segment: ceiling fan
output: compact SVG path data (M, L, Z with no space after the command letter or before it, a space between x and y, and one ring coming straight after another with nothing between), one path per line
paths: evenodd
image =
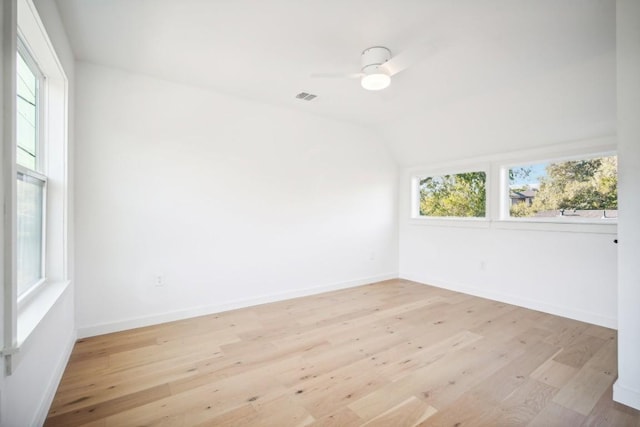
M416 53L415 49L408 50L398 55L392 57L391 49L381 46L375 46L365 49L361 54L361 71L358 73L348 74L320 73L312 74L311 77L320 78L360 78L363 89L374 91L382 90L389 86L392 76L406 69L418 59Z

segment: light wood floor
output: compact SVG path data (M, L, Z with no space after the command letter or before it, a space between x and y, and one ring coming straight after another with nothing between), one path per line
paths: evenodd
M197 426L286 426L309 425L336 426L517 426L640 426L640 413L611 401L611 387L616 377L616 331L517 307L402 280L386 282L81 340L76 345L45 424L49 426Z

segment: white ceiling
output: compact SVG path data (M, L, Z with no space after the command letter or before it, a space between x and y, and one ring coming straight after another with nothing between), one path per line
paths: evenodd
M596 120L615 121L615 69L612 65L593 67L602 58L612 58L615 52L615 0L56 0L77 59L204 87L261 102L294 108L382 129L412 116L433 117L473 98L484 100L473 109L503 109L505 114L518 107L509 103L535 88L535 103L539 109L557 103L559 86L571 94L581 94L579 102L588 104L588 114L576 111L574 120L593 121L594 109L603 116ZM415 46L423 49L424 58L405 71L393 77L391 86L382 92L367 92L361 88L358 80L309 78L311 73L359 71L361 50L374 45L387 46L394 54ZM302 91L318 94L318 98L311 102L296 100L295 95ZM496 104L491 102L493 93L513 94ZM553 83L538 84L546 79Z

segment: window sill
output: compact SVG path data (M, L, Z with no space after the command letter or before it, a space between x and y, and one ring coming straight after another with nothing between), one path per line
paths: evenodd
M11 375L19 364L21 359L21 352L25 352L29 338L52 308L60 299L63 294L70 287L70 281L63 281L61 282L51 283L45 284L35 291L30 296L27 301L23 301L18 311L17 320L17 328L16 341L13 347L3 349L0 353L5 359L5 375Z
M490 220L486 218L464 217L457 218L451 217L443 217L439 218L429 217L414 217L409 220L409 224L414 225L426 226L445 227L479 228L489 228L491 224Z
M535 220L519 219L506 219L493 221L493 226L497 229L526 230L560 232L593 233L600 234L617 234L617 219L610 222L598 221L580 221L568 222L555 219L539 219Z
M609 234L613 235L617 234L617 220L612 220L611 222L595 221L566 222L551 218L534 220L519 219L492 220L484 218L410 218L408 224L414 226L452 227L465 228L482 228L486 229L491 228L498 229L555 232L591 233L602 234Z
M18 311L16 342L13 347L3 349L0 353L5 357L5 374L10 375L14 372L19 364L22 357L22 353L29 352L24 348L28 346L28 339L56 303L68 288L71 282L65 280L64 282L48 283L36 290L22 305Z

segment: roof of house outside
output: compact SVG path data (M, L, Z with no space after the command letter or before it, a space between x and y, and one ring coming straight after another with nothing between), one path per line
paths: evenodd
M535 190L527 189L529 190L521 191L511 191L509 197L513 199L519 199L534 198L536 195L537 191Z

